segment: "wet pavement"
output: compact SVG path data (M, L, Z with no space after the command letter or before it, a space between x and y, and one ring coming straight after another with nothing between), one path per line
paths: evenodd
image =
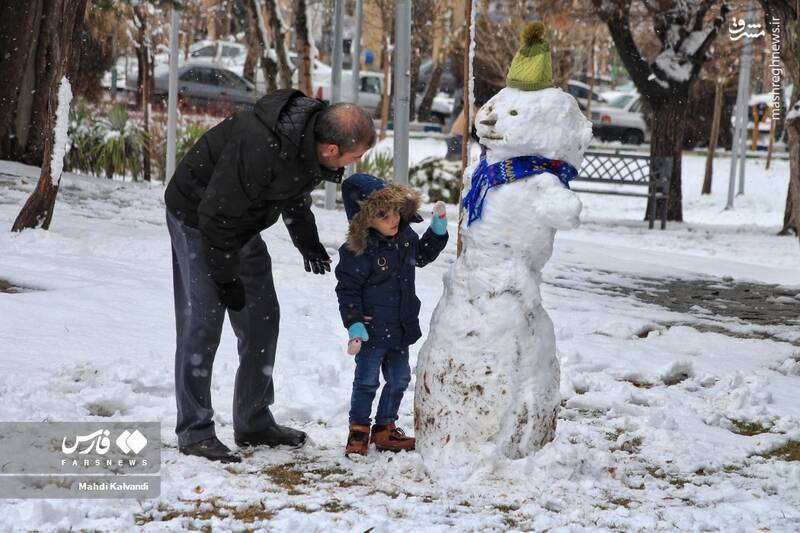
M739 338L756 339L768 339L800 346L800 288L792 288L779 285L735 281L731 278L696 278L692 279L636 277L624 276L626 285L616 284L610 280L619 279L621 272L592 271L591 279L580 289L615 297L632 297L644 303L655 305L676 313L688 315L686 320L666 321L659 323L667 328L680 325L694 328L700 331L719 333ZM557 277L548 284L558 287L577 289L559 282ZM646 336L649 332L644 330L639 336Z

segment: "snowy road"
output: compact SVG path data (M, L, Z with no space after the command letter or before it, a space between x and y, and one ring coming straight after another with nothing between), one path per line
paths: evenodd
M641 223L642 201L586 195L583 227L558 235L553 258L545 269L544 302L554 322L562 365L562 410L555 441L529 460L499 463L478 473L467 484L432 483L418 454L372 455L355 463L342 457L353 362L345 353L346 333L339 321L332 276L308 276L283 227L277 226L263 233L272 255L282 318L276 366L276 419L302 427L314 441L302 450L257 450L238 465L222 466L179 455L175 447L172 373L174 338L169 246L164 220L161 185L129 184L69 176L63 182L51 231L0 232L0 280L28 291L0 295L0 420L159 420L164 442L161 497L156 500L1 500L0 530L183 531L187 529L296 531L485 530L624 530L797 531L800 527L800 404L797 400L800 366L796 321L800 288L800 248L795 238L776 237L786 191L786 161L768 173L751 161L750 195L737 199L737 211L722 212L722 191L711 197L699 197L701 158L684 157L686 223L651 232ZM712 304L686 310L642 295L657 289L642 282L642 278L780 284L788 316L771 324L753 324L714 313ZM213 391L219 437L232 445L231 398L236 361L235 338L227 325L215 367ZM0 227L9 228L36 179L18 177L32 170L0 162ZM440 293L442 275L455 254L454 238L440 260L417 273L424 331ZM346 228L343 212L316 211L323 242L331 252L339 246ZM401 408L400 426L412 427L412 397L408 393ZM725 159L716 174L724 175Z

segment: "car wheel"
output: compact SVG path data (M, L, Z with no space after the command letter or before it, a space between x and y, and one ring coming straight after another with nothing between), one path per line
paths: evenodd
M638 145L643 143L644 139L642 132L635 130L626 130L623 136L622 142L625 144L631 144Z

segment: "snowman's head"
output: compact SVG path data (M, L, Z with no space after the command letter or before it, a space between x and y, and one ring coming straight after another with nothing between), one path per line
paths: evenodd
M551 88L533 91L526 91L506 87L499 92L484 105L476 115L475 124L481 144L487 148L487 158L490 163L517 156L536 155L552 159L564 160L579 170L583 155L592 137L592 124L582 113L574 97L557 88Z

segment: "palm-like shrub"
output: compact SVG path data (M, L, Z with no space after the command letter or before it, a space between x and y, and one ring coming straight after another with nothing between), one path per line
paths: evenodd
M145 142L145 134L142 128L133 121L129 120L129 114L123 105L118 104L113 106L105 117L100 117L97 121L100 129L103 133L99 143L97 143L92 151L92 156L96 163L98 169L102 170L109 179L116 175L125 176L129 174L136 180L142 175L142 153Z

